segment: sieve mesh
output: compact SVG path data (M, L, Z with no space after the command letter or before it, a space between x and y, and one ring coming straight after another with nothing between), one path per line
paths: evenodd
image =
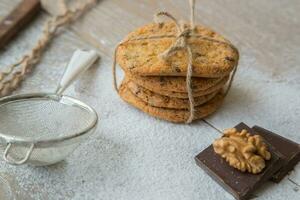
M91 125L93 121L93 115L87 110L74 104L73 105L65 104L50 98L33 98L31 99L24 99L5 103L0 106L0 132L3 134L20 138L39 140L55 139L57 137L73 135L77 133L81 132Z

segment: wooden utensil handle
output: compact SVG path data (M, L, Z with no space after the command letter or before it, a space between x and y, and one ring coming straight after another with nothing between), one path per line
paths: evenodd
M11 13L0 22L0 48L2 48L25 26L30 22L33 18L41 9L41 7L40 0L23 0Z

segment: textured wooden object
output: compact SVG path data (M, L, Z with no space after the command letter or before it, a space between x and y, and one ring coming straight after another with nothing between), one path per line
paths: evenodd
M40 10L41 6L40 5L40 1L38 0L24 0L16 6L14 10L1 21L0 26L0 48L4 47L18 32L27 25Z

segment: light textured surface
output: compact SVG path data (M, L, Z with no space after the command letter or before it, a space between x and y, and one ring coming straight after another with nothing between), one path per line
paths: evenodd
M20 167L10 166L0 160L0 173L10 184L16 199L37 199L48 200L73 199L77 200L92 199L126 199L130 200L149 199L179 199L220 199L229 200L234 199L199 168L192 158L219 136L218 132L201 121L188 125L177 125L154 119L122 102L112 87L111 58L114 47L129 31L150 21L156 11L167 10L178 17L188 19L188 1L178 0L102 0L93 10L73 26L59 34L55 40L47 50L41 62L16 93L46 91L50 92L54 90L68 60L76 48L96 48L102 56L101 61L86 73L67 93L84 101L94 107L100 116L100 122L97 130L91 139L78 148L66 161L50 167L36 168L25 166ZM231 127L241 121L251 126L256 124L279 133L300 143L300 56L300 25L300 0L253 0L249 1L231 0L199 0L197 7L197 20L227 37L239 48L241 56L239 68L234 84L222 108L215 114L206 120L219 129ZM40 32L47 15L43 13L35 22L1 53L0 58L1 69L18 58L32 46ZM300 164L295 170L279 184L268 183L256 193L257 199L283 199L296 200L300 199ZM19 1L15 0L0 0L0 17L4 15Z

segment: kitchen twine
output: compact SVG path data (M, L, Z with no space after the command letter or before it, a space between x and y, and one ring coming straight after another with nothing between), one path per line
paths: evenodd
M46 22L44 26L42 35L35 46L33 48L28 54L23 56L20 61L8 67L5 72L0 72L0 97L8 95L18 87L18 86L25 77L27 73L31 71L33 66L41 60L42 54L45 49L49 43L54 37L58 30L60 28L73 22L95 4L96 4L97 0L89 0L75 8L70 11L64 3L64 11L62 15L57 16L53 17ZM14 70L20 66L20 70Z
M174 16L167 12L161 12L157 13L154 17L154 22L161 25L164 23L159 21L159 17L164 16L168 18L175 23L177 31L177 36L171 35L161 35L155 36L137 37L122 41L117 45L114 52L113 65L113 82L115 90L118 92L119 90L117 83L116 72L116 57L117 51L119 46L127 42L131 41L135 41L151 39L176 38L176 40L166 51L159 55L163 60L166 60L176 52L179 50L186 50L188 54L188 66L186 76L186 86L188 95L189 103L189 110L190 114L188 119L187 119L186 123L190 123L194 120L195 106L194 99L191 84L193 72L193 64L192 66L193 57L191 48L186 39L192 38L196 38L227 45L234 49L238 54L238 50L233 45L228 42L220 41L213 38L200 35L194 33L195 25L195 0L189 0L190 10L190 27L185 28L183 23L179 23L179 22ZM237 69L237 60L233 70L233 71L230 77L228 85L224 93L223 92L224 97L227 95L232 85L233 80Z

